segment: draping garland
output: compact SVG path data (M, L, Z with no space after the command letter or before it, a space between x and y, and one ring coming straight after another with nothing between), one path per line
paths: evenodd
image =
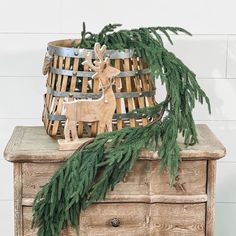
M122 50L128 48L133 49L136 56L142 58L150 70L153 80L157 79L161 79L162 84L165 85L167 94L166 99L153 107L148 107L132 111L141 115L144 114L151 117L157 117L154 121L145 127L125 128L121 130L100 134L93 140L86 143L76 151L56 172L49 182L40 190L35 199L33 206L33 226L38 227L38 236L59 236L62 229L70 226L74 227L79 235L79 219L81 211L85 209L94 202L104 199L108 191L113 189L117 183L121 181L132 168L139 156L140 151L144 148L153 148L158 151L160 159L160 171L167 169L170 177L170 183L173 184L178 171L180 160L180 149L176 141L178 133L182 133L186 145L194 145L198 140L194 121L192 115L192 111L195 105L195 101L206 102L210 113L210 106L209 99L197 83L195 74L179 59L172 53L167 50L164 46L162 35L166 36L170 43L172 43L169 32L176 34L183 33L190 35L190 33L183 29L178 27L156 27L142 28L130 30L122 30L116 31L116 28L122 26L118 24L110 24L104 27L99 34L94 34L85 30L85 23L81 34L82 38L80 45L74 45L74 47L87 48L92 49L96 42L100 42L101 45L106 44L108 49L115 49Z

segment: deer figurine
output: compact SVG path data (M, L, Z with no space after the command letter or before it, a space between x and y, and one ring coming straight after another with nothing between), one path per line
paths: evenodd
M106 47L104 44L101 48L99 43L95 43L94 50L98 58L93 65L91 52L85 55L85 60L82 65L88 65L90 69L97 73L95 73L92 78L93 79L97 78L100 82L102 90L102 94L101 98L94 100L87 100L83 99L79 100L64 102L66 120L64 130L65 140L59 140L59 150L65 150L76 149L83 143L89 139L83 138L79 139L76 126L78 121L85 122L98 122L98 134L108 131L108 132L112 131L112 118L115 111L116 106L116 102L114 93L112 87L112 79L120 73L120 70L115 68L110 65L110 61L107 56L104 60L103 58L106 51Z

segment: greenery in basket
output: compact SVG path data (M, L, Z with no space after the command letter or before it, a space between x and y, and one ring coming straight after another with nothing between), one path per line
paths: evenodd
M151 123L145 127L125 128L121 130L98 135L94 140L85 144L72 155L59 170L55 173L50 182L46 184L36 196L33 206L33 225L39 227L38 232L38 236L60 236L61 230L69 226L74 227L79 235L79 218L81 211L85 209L91 204L97 201L105 198L107 191L113 189L118 182L122 180L125 176L132 168L139 156L139 152L144 148L150 147L158 150L160 161L160 172L167 168L170 178L170 183L174 184L181 159L180 156L180 149L176 140L180 132L184 138L186 145L194 145L198 140L194 121L192 115L192 111L197 100L201 103L206 102L210 111L210 106L209 99L197 83L195 74L178 58L171 52L165 48L162 38L164 36L172 43L169 32L175 34L182 33L192 35L182 28L176 27L152 27L117 31L117 27L122 26L119 24L110 24L104 27L100 33L96 34L86 31L84 23L82 34L82 39L80 44L73 47L88 48L93 49L95 43L106 44L108 49L117 49L121 50L129 48L134 50L135 55L142 58L147 65L151 72L153 79L160 79L166 90L167 95L165 100L152 107L148 107L132 111L140 114L144 113L152 117L156 115L157 118Z

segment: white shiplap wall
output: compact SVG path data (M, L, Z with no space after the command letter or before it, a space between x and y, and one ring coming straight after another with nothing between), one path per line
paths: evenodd
M217 177L217 193L216 198L217 202L216 217L216 236L236 236L236 226L235 222L236 210L236 149L235 145L236 135L236 110L234 104L236 100L236 20L234 0L207 0L191 1L187 0L173 1L148 0L144 1L133 0L127 1L122 0L118 2L105 0L96 1L62 0L41 1L21 0L1 0L0 9L0 102L1 106L0 113L0 205L0 225L1 235L8 236L13 236L13 187L12 164L3 160L2 153L14 127L18 125L41 125L41 114L43 106L42 95L45 91L45 79L41 74L41 67L47 42L59 39L79 37L82 21L86 21L89 29L96 32L105 24L112 22L123 23L125 28L154 25L175 25L184 27L193 33L195 37L179 36L174 38L175 46L167 46L188 65L198 76L199 82L211 99L212 105L212 115L208 116L206 106L197 106L194 114L197 123L207 123L227 148L227 156L218 162Z

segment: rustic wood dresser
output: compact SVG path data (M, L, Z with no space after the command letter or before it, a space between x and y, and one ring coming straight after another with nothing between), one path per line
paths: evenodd
M183 159L179 173L174 186L170 187L167 173L158 176L159 161L157 154L147 150L142 152L139 159L133 169L123 181L116 186L115 190L110 192L105 201L94 204L81 214L81 236L195 236L214 236L215 187L216 167L216 160L225 156L225 149L208 128L206 125L198 125L199 144L186 148L183 144L181 139L178 140L182 148L181 155ZM71 151L59 151L57 141L46 134L43 127L16 127L12 136L5 150L5 159L14 163L15 217L15 236L31 236L36 235L36 230L31 228L31 209L34 197L39 190L50 178L58 168L72 153ZM76 235L71 228L63 231L63 235L72 236Z

